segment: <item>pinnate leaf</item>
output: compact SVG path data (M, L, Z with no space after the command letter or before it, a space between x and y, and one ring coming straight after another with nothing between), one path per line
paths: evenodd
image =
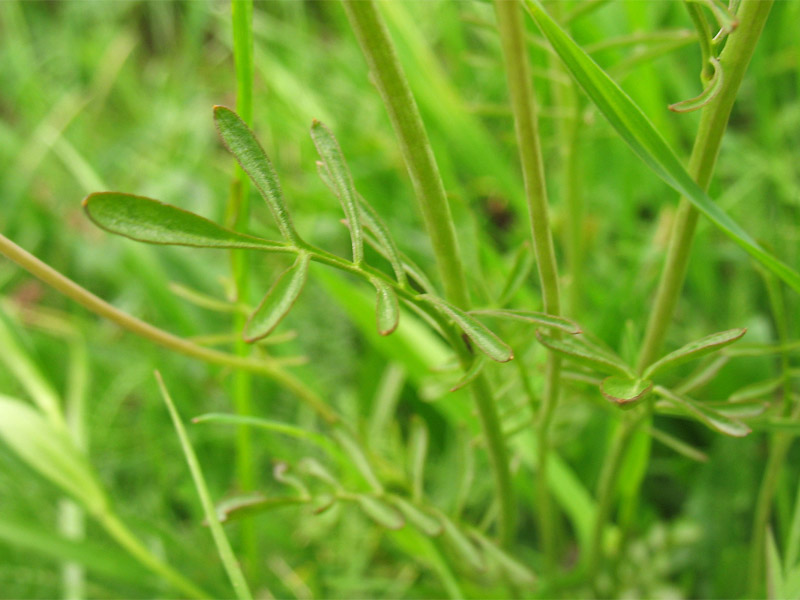
M225 106L214 106L214 118L220 135L225 145L248 175L261 195L267 203L283 236L288 240L294 243L299 240L284 200L277 174L263 149L250 129L235 112Z
M716 351L738 340L746 333L746 329L730 329L707 336L689 343L678 349L666 355L648 367L642 377L649 378L665 368L673 367Z
M280 275L246 323L243 336L246 342L251 343L263 338L270 334L291 309L302 290L307 279L310 257L307 253L301 252L292 266Z
M526 8L567 69L612 126L634 152L657 175L686 198L729 237L769 270L780 278L800 294L800 274L765 250L737 223L714 202L694 180L665 140L631 98L569 36L545 10L539 0L523 0Z
M83 201L83 207L88 216L95 224L109 232L139 241L156 244L214 248L239 248L283 252L293 251L290 246L243 234L222 227L211 221L193 213L153 199L117 192L99 192L87 196Z
M464 311L433 295L424 294L419 297L435 306L455 322L475 345L479 349L493 360L500 362L506 362L513 359L513 350L479 321Z

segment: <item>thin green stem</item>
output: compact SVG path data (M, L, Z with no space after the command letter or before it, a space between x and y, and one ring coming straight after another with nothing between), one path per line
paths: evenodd
M558 275L552 236L549 224L547 195L530 65L528 58L522 7L518 2L497 0L495 5L515 126L517 140L529 212L531 231L541 285L545 312L557 316L560 312L560 301ZM560 382L560 359L551 352L547 360L545 390L538 420L539 465L537 470L540 532L545 556L550 568L556 564L555 520L547 484L547 472L549 453L549 426L558 401Z
M447 299L463 309L469 309L469 294L451 212L437 164L418 108L399 60L385 23L373 0L352 1L346 0L343 5L394 127L432 245ZM486 439L500 505L499 532L503 544L508 544L513 537L515 528L515 505L507 451L488 382L482 374L476 379L471 388ZM467 367L472 359L464 345L457 342L456 348L463 367Z
M180 574L152 554L116 516L110 513L97 515L98 520L111 537L143 565L167 581L177 590L189 597L203 599L211 597Z
M703 108L699 127L689 162L688 171L703 190L708 188L717 159L721 143L737 93L772 5L772 0L744 0L738 14L740 26L728 41L720 57L720 64L724 74L723 86L714 100ZM694 235L699 214L685 198L681 198L672 231L666 259L638 360L638 371L642 372L657 359L661 349L685 280ZM605 462L623 460L632 436L626 427L621 427L612 443L612 451ZM595 528L602 531L610 514L604 514ZM596 569L602 557L598 555L590 557ZM604 471L615 472L609 467L604 467Z
M252 128L253 114L252 104L254 71L253 62L252 0L231 0L234 52L237 91L236 109L243 121ZM237 434L236 466L238 487L244 493L256 488L256 468L253 457L251 430L246 427L238 427ZM237 163L232 188L230 212L234 219L234 230L246 233L249 220L249 180ZM233 274L238 302L248 302L250 291L250 253L244 250L234 250L231 256ZM233 376L233 398L237 415L252 415L252 378L250 373L244 370L236 370ZM241 533L248 573L255 572L258 556L258 545L253 521L249 520L242 525ZM252 348L238 335L234 350L237 356L248 357ZM247 316L241 313L235 313L233 320L234 333L239 334L244 329Z

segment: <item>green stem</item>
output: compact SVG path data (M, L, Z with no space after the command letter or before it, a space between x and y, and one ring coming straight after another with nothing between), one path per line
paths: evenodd
M252 99L254 70L253 61L252 0L231 0L233 34L237 92L236 103L237 112L246 124L251 127L253 123ZM239 427L237 431L236 467L238 487L244 493L256 488L256 468L254 464L251 431L249 427ZM249 218L249 180L237 164L232 188L230 212L234 219L234 229L246 234ZM250 253L244 250L234 250L231 257L233 274L238 302L248 302L250 291ZM237 414L244 416L252 414L252 375L244 370L236 370L233 376L233 399ZM258 546L253 520L242 523L241 535L248 572L255 573L258 557ZM248 357L252 348L238 335L234 350L238 357ZM246 327L246 315L236 312L233 321L234 334L238 334Z
M559 283L553 242L549 224L547 195L542 157L539 139L535 97L533 92L531 71L528 58L522 7L518 2L497 0L495 6L505 65L529 213L532 237L542 291L545 312L557 316L560 312ZM549 426L558 400L560 379L560 360L552 353L548 355L546 381L542 405L538 420L539 460L537 474L538 479L539 523L545 557L550 568L556 564L555 521L547 485L547 470L549 454Z
M689 162L688 171L703 190L708 188L717 159L721 143L737 93L774 0L743 0L738 15L740 24L735 33L731 35L720 57L720 63L724 76L723 86L715 99L703 108L699 127ZM672 231L665 264L661 276L638 362L638 369L640 373L657 359L661 349L685 280L691 248L699 214L685 198L681 198ZM624 426L618 430L617 438L612 443L612 453L605 461L621 461L633 436ZM609 514L604 514L598 521L596 529L602 531ZM596 566L602 557L598 555L591 558ZM614 484L607 489L613 491Z
M97 515L98 520L111 537L143 565L167 581L177 590L189 597L203 599L211 598L210 596L152 554L115 515L107 513L105 514Z
M451 212L437 164L418 108L384 21L373 0L350 1L346 0L343 5L394 127L432 245L447 299L463 309L468 309L470 303L464 270L458 246ZM485 436L500 504L500 537L505 545L512 539L515 527L515 505L507 452L489 384L484 376L479 376L471 387ZM456 345L463 367L471 363L471 357L461 343Z

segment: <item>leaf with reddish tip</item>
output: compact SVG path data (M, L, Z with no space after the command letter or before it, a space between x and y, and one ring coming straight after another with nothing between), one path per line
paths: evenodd
M500 362L507 362L513 359L513 350L482 323L467 313L442 299L428 294L424 294L418 297L428 302L437 308L456 323L473 343L479 349L493 360Z
M613 376L608 376L602 383L600 387L601 392L605 398L621 407L625 409L631 408L648 395L653 386L653 382L647 379L643 379Z
M386 336L394 332L398 325L400 313L398 299L394 290L390 285L379 279L375 278L371 280L377 292L376 311L377 326L379 334Z
M310 257L307 253L301 252L292 266L280 275L246 323L243 334L245 341L252 343L265 337L271 333L288 313L301 293L307 279Z
M267 203L283 236L292 243L299 240L284 200L278 177L268 157L250 129L235 112L225 106L214 106L214 118L220 135L225 145L248 175L261 195Z
M88 216L96 225L109 232L143 242L155 244L215 248L239 248L283 252L293 252L293 248L284 244L270 241L232 231L196 214L150 198L117 192L99 192L87 196L83 201L83 208Z
M662 369L676 366L685 362L696 359L720 349L738 340L746 333L746 329L730 329L707 336L689 343L678 349L666 355L648 367L642 377L649 378Z

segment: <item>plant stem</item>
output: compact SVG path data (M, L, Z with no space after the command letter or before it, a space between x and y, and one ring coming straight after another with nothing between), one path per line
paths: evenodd
M343 5L394 127L432 245L447 299L462 309L469 309L469 295L451 213L444 187L422 119L385 23L373 0L350 1L344 0ZM516 511L507 452L489 382L481 374L471 386L486 440L500 505L499 527L502 544L508 544L513 537ZM467 367L472 359L462 343L456 346L462 366Z
M253 62L252 0L231 0L233 34L237 92L236 109L243 121L252 128L253 122L252 102L254 69ZM256 469L254 464L251 431L249 427L238 427L237 432L236 468L238 488L243 492L253 491L256 484ZM237 163L232 187L230 212L234 219L234 229L246 234L249 218L249 180ZM231 253L233 276L236 287L237 302L248 302L250 291L250 253L244 250L235 250ZM244 370L236 370L233 375L233 398L237 414L244 416L252 414L252 378L250 373ZM253 520L248 520L242 524L241 533L248 573L255 573L258 556L258 547ZM240 335L246 324L246 314L234 313L233 326L237 339L234 349L237 356L246 357L250 354L251 348Z
M189 597L203 599L211 598L206 593L151 553L114 514L107 513L96 515L99 521L110 536L143 565L166 580L177 590Z
M524 27L522 7L517 1L496 0L495 6L505 65L529 213L532 237L543 296L544 311L555 316L560 313L559 283L553 242L549 224L547 195L539 137L535 102ZM552 568L556 564L555 521L547 485L547 472L549 448L549 426L558 400L560 379L560 359L551 352L547 359L545 388L538 421L539 466L537 472L538 482L539 524L544 552L548 566Z
M737 93L774 0L744 0L740 6L738 14L740 25L730 37L720 57L720 63L724 76L723 84L716 98L703 108L699 127L689 162L688 171L703 190L708 188L718 156L721 143ZM685 198L681 198L671 236L665 263L661 276L638 362L638 369L641 373L658 358L682 288L688 266L692 242L699 214ZM606 462L622 460L633 437L626 427L620 427L616 438L612 443L612 454L606 458ZM602 531L609 514L599 515L596 530ZM594 564L598 565L602 556L590 557ZM612 485L607 488L611 495L616 486ZM604 472L612 468L604 466Z

